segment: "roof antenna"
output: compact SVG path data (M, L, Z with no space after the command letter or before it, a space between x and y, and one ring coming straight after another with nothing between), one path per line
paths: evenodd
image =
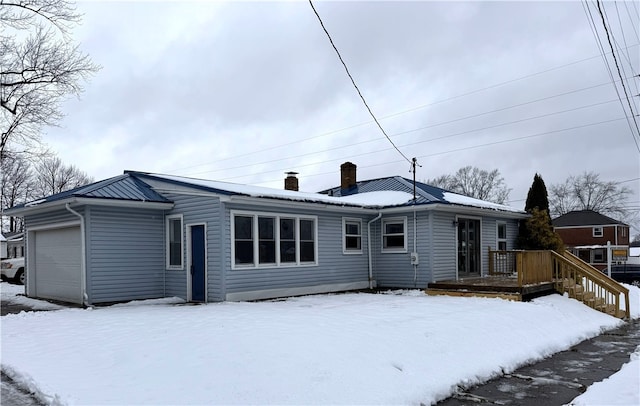
M410 170L413 174L413 197L414 203L417 198L416 195L416 166L421 167L423 167L417 163L417 158L413 157L411 162L411 166Z

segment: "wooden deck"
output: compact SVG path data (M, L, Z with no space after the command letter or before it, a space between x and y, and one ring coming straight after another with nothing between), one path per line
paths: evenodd
M539 296L550 294L555 292L553 281L533 283L520 286L517 276L497 275L491 275L491 276L463 278L458 280L451 280L429 283L425 293L432 295L495 297L517 301L526 301Z

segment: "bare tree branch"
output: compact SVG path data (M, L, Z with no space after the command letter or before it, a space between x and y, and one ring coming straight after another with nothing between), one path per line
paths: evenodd
M16 149L28 149L41 144L40 134L43 127L57 125L63 116L60 105L68 96L79 96L83 89L81 84L100 68L70 42L67 35L72 27L80 21L80 15L76 13L75 6L69 0L0 0L0 159L4 159L7 148L11 145ZM54 30L45 27L44 23L56 28L61 35L57 35Z
M453 175L444 175L427 181L426 183L454 192L479 199L493 202L503 204L507 201L510 191L504 183L504 179L496 168L491 172L470 166L461 168Z
M551 214L556 217L575 210L591 210L614 218L620 221L633 222L633 213L626 208L628 198L632 193L631 189L619 186L617 182L601 180L598 174L591 172L585 172L580 175L568 177L565 182L551 186L549 198Z

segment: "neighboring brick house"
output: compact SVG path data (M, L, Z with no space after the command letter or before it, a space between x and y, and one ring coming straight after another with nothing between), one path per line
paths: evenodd
M617 246L629 246L629 225L616 220L591 210L582 210L569 212L552 220L555 231L559 234L567 248L586 262L601 270L607 267L607 242Z

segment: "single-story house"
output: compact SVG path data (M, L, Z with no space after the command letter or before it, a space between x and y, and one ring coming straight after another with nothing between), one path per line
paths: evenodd
M178 296L188 301L208 302L249 300L377 287L402 288L426 287L426 283L488 273L488 248L514 249L519 220L528 217L525 212L506 206L474 199L421 183L416 183L398 176L357 182L355 165L347 162L341 166L341 186L318 193L297 192L297 178L291 173L284 182L289 191L168 175L128 171L118 176L11 208L5 214L24 217L26 230L27 295L88 305L138 299Z

